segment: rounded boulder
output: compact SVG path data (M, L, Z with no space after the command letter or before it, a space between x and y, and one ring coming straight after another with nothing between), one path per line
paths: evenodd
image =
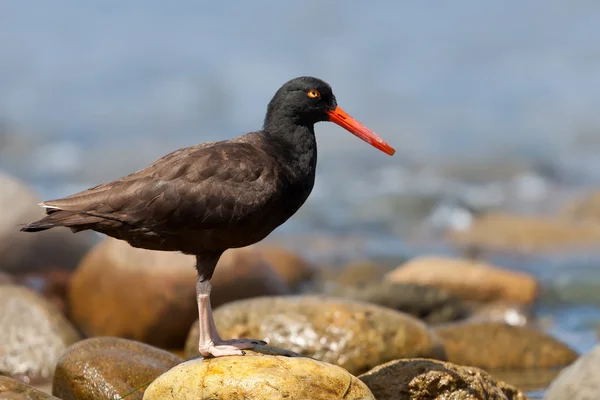
M15 285L5 284L0 286L0 375L7 375L28 382L42 381L51 378L56 362L65 349L79 339L79 335L72 325L61 313L58 308L40 295L30 289Z
M213 399L226 400L244 399L248 400L271 399L300 399L323 400L327 399L364 400L375 399L366 385L342 368L306 357L292 357L273 355L266 355L252 351L246 351L246 355L203 359L201 357L187 361L178 365L157 378L145 391L143 400L182 400L186 399L205 400Z
M522 304L531 304L536 298L539 290L538 283L534 277L528 274L501 268L480 262L455 258L427 256L421 256L408 261L386 275L386 281L400 283L410 283L433 286L444 289L459 298L466 300L485 302L502 300Z
M126 396L126 400L141 400L145 389L151 382L161 374L184 360L169 352L141 343L124 339L108 337L99 337L83 340L68 348L58 361L53 382L53 395L65 400L76 400L81 399L94 400L117 399Z
M439 340L424 323L409 315L376 305L338 298L323 296L281 296L250 299L227 304L217 309L214 314L215 322L222 338L238 338L247 337L266 340L270 345L287 349L322 361L341 366L353 374L362 373L377 365L393 359L411 357L443 357L443 351ZM194 324L186 345L186 353L187 357L198 355L198 327Z

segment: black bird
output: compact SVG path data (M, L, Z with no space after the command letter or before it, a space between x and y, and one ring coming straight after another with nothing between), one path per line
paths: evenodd
M200 327L199 350L203 356L243 355L243 350L265 342L251 339L222 340L216 330L210 303L211 279L217 262L224 251L258 242L293 215L303 204L313 188L317 158L314 124L321 121L334 122L385 153L393 155L395 150L375 134L351 117L338 106L331 88L325 81L312 77L299 77L286 82L275 94L268 106L262 130L246 134L230 140L205 143L177 150L159 159L144 169L124 177L63 198L40 203L46 210L46 217L25 226L21 231L34 232L56 227L68 227L74 232L93 230L127 242L134 247L165 251L178 251L195 256L198 276L196 285Z

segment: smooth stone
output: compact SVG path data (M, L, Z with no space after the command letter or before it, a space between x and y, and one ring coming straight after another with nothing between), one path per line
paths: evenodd
M127 338L164 348L182 348L190 327L198 315L195 287L197 273L194 267L195 257L175 252L152 251L132 247L124 241L107 238L86 255L74 274L69 291L72 318L87 336L111 336ZM274 270L254 251L247 249L236 249L225 252L217 266L212 280L213 290L211 297L214 306L236 299L262 295L289 293L288 289Z
M594 348L580 357L571 365L562 370L549 387L543 400L585 400L600 399L600 345L596 345Z
M184 362L166 372L158 378L147 388L143 400L182 400L187 399L202 400L217 399L221 400L286 399L309 399L313 400L338 399L375 399L368 388L358 379L342 368L309 358L266 355L248 350L245 356L236 356L202 359L201 357Z
M500 300L513 302L521 304L530 304L536 299L539 290L537 281L532 275L493 266L485 263L456 258L432 256L422 256L414 258L387 274L385 279L390 282L401 283L410 283L433 286L444 289L461 299L482 302L496 301Z
M406 360L395 360L379 366L358 377L371 389L377 400L504 400L527 400L526 396L517 389L503 382L497 382L486 372L477 368L460 366L451 363L425 359L410 359Z
M20 381L3 376L0 376L0 399L5 400L61 400L56 397L38 390Z
M527 326L534 325L536 321L533 310L533 306L500 301L495 302L485 303L478 303L474 304L468 319L474 321L503 322L510 325L519 326Z
M38 205L42 200L29 186L15 178L0 171L0 209L11 211L0 213L0 271L12 273L22 273L36 271L42 271L48 268L58 268L70 270L76 267L79 261L91 246L93 235L86 233L82 233L75 235L68 229L53 229L41 232L31 233L20 232L19 229L25 224L45 216L44 210Z
M67 347L79 340L80 336L71 324L54 305L37 293L25 287L10 284L0 285L0 374L17 378L27 383L46 380L51 378L57 360Z
M322 361L341 366L353 374L361 373L384 362L398 358L415 357L444 358L440 341L423 322L409 315L380 306L346 299L312 295L308 296L286 296L257 298L229 303L215 310L214 317L219 332L223 338L234 338L247 337L266 340L270 345L287 349ZM186 357L198 356L198 331L197 324L193 324L186 346Z
M442 289L431 286L385 282L368 282L359 286L339 286L327 293L328 295L353 299L383 306L407 313L429 323L438 323L459 320L469 316L470 309L464 302Z
M565 344L538 329L527 327L514 326L499 322L480 322L467 321L463 322L447 324L433 329L444 342L444 346L448 361L463 365L469 365L490 370L494 369L529 368L548 368L568 365L576 359L578 355L575 351Z
M183 359L169 352L136 341L110 337L98 337L81 341L68 348L58 361L54 377L52 394L64 400L77 400L81 399L92 400L116 399L127 395L126 400L142 400L144 389L161 374L183 361Z

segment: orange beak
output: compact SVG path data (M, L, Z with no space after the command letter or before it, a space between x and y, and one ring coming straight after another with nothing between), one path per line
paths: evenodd
M349 115L337 105L335 110L326 112L329 116L329 121L333 122L347 130L359 138L389 155L393 155L395 151L393 148L377 135Z

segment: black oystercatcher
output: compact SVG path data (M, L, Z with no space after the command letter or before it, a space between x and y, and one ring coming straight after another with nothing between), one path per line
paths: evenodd
M21 231L34 232L56 227L69 227L73 232L92 230L126 241L134 247L166 251L178 251L196 256L197 282L196 286L200 328L199 351L204 356L243 355L243 350L265 342L249 339L222 340L216 329L210 304L211 278L221 254L228 249L246 246L258 242L293 215L305 201L313 188L317 158L314 124L321 121L334 122L385 153L393 155L395 150L375 134L351 117L338 106L330 86L322 80L311 77L299 77L284 84L270 101L262 130L246 134L230 140L205 143L177 150L159 159L146 168L127 176L61 199L40 203L46 210L47 216L24 227Z

